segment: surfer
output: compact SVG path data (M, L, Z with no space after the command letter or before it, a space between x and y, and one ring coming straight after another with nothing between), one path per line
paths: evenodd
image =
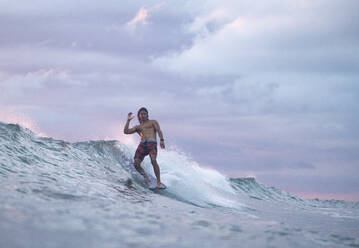
M158 123L156 120L148 120L148 110L143 107L138 110L137 116L140 124L129 129L129 123L134 117L132 113L128 113L128 116L126 124L124 128L124 134L132 134L136 132L141 136L141 141L136 151L134 158L134 165L136 169L145 179L146 183L149 183L149 178L142 167L140 165L146 155L149 155L151 160L155 175L157 179L157 184L156 188L162 188L164 187L160 179L160 169L156 159L157 155L157 141L156 134L158 133L160 140L160 147L164 150L165 146L162 132Z

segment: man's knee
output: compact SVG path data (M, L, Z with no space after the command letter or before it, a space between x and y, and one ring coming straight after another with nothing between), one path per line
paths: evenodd
M136 168L140 167L141 161L140 159L134 159L134 165Z
M150 159L152 164L155 163L157 163L156 158L155 156L151 156Z

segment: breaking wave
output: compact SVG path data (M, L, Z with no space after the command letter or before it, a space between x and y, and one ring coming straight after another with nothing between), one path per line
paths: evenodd
M129 202L145 201L152 192L148 190L141 177L133 168L133 160L134 148L117 141L92 141L71 143L51 138L38 136L30 130L15 124L8 124L0 122L0 177L11 179L16 192L20 194L31 194L35 197L50 199L67 199L78 200L92 198L105 198L115 201L119 198ZM359 204L339 201L306 200L274 187L267 187L258 183L254 178L228 178L214 170L202 168L195 162L182 153L175 151L161 151L158 160L161 170L162 180L169 188L161 193L169 198L202 207L225 207L239 209L246 209L246 205L240 200L246 198L267 201L285 202L291 204L319 207L328 206L352 207L357 208ZM142 165L148 174L153 174L150 161L145 159ZM10 187L5 180L0 180L3 188Z

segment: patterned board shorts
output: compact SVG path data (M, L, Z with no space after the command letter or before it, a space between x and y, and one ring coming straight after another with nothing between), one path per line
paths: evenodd
M138 160L143 161L144 157L147 155L157 155L157 142L148 142L146 141L142 142L141 140L140 144L139 144L135 154L135 159L140 159Z

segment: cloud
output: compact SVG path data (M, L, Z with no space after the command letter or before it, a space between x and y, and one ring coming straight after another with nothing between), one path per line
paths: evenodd
M278 88L278 84L273 83L257 82L247 81L247 79L238 79L233 82L212 86L198 88L197 92L196 92L199 97L208 97L217 99L228 103L237 104L245 104L254 107L254 105L257 107L263 107L271 102L273 97L274 91Z
M135 27L137 25L144 25L148 24L147 17L148 19L148 9L144 8L146 7L141 7L137 13L136 13L135 17L126 24L127 25L130 27Z
M137 61L148 62L150 56L157 56L168 50L175 49L190 41L190 35L184 33L182 26L185 19L189 19L180 4L167 5L161 2L142 7L148 15L144 20L149 24L144 25L139 22L131 26L125 25L133 18L133 13L138 12L140 2L121 3L111 0L100 6L91 1L85 4L80 10L71 4L57 1L52 4L39 0L34 4L24 4L20 6L9 4L1 8L2 18L8 23L0 31L0 44L2 59L7 61L4 65L7 70L26 71L43 69L38 67L34 68L37 64L35 63L30 66L24 66L28 61L41 59L51 63L48 67L56 67L52 64L58 64L68 57L67 61L88 64L96 61L89 61L85 54L92 54L99 57L107 56L105 60L100 59L100 65L95 65L100 70L108 64L106 59L112 62L114 58L119 61L128 60L127 64Z
M297 161L295 162L294 162L288 165L288 168L299 169L315 169L315 166L313 164L303 161Z
M13 101L17 102L21 102L20 98L25 100L29 93L34 92L45 91L48 89L55 87L59 88L61 85L65 85L73 87L75 86L80 87L86 85L86 82L82 81L75 80L74 78L71 78L69 72L65 70L60 70L52 68L43 69L36 71L23 74L4 74L2 78L0 78L1 83L0 88L2 90L3 98L3 102L7 102L14 103Z
M80 5L70 2L37 0L23 4L0 3L1 19L7 24L0 31L0 105L26 115L52 136L72 141L100 138L122 138L119 134L128 112L146 106L150 111L150 116L160 122L169 144L175 144L194 156L197 161L235 176L246 174L275 174L278 180L294 172L303 175L348 175L357 173L359 109L358 58L358 0L283 1L275 0L254 2L249 0L234 1L196 0L166 4L157 1L145 2L141 1L121 2L112 0L100 5L94 1L81 1ZM271 182L266 176L261 183ZM314 180L310 185L316 187Z
M136 14L131 20L126 23L126 26L131 30L135 29L136 27L141 25L143 26L149 24L149 21L148 21L150 14L160 9L164 4L165 3L161 2L151 7L145 8L147 7L141 7Z
M220 8L215 8L208 13L201 15L195 16L194 20L189 24L187 26L188 31L197 35L197 36L204 37L210 35L211 32L215 32L216 31L231 20L232 16L231 13L229 13L228 9Z
M166 56L155 58L153 63L161 68L176 72L198 75L209 74L228 74L240 76L257 73L265 74L272 73L290 73L294 72L313 73L339 73L346 69L353 72L357 70L357 57L353 51L358 50L356 31L354 26L340 13L335 14L336 7L344 12L356 3L350 1L348 5L335 1L321 1L310 4L282 4L278 10L274 8L277 1L271 1L264 4L263 8L259 8L259 4L251 4L246 1L239 5L230 0L227 4L218 4L222 13L231 13L229 18L215 13L217 6L213 6L209 14L198 17L189 26L189 32L195 32L197 36L192 45L181 51L174 51ZM348 15L359 24L358 15L349 10ZM212 22L217 24L213 31L209 31ZM269 8L264 11L265 5ZM245 13L241 7L248 11ZM344 63L347 68L342 68Z
M30 116L14 107L2 106L0 108L0 121L8 123L13 123L21 125L23 127L27 128L41 136L45 137L49 136L42 131L41 131L39 126L38 125Z

